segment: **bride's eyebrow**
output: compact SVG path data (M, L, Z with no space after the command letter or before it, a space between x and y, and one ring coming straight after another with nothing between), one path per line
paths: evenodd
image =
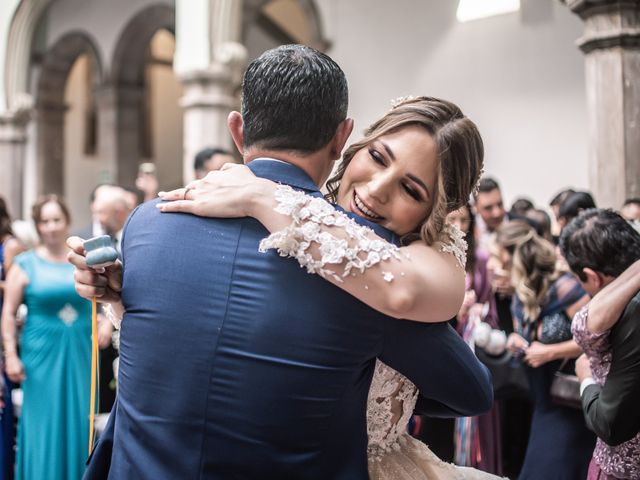
M383 147L386 151L390 158L394 161L396 160L395 154L389 146L388 144L387 144L383 141L379 140L379 142Z

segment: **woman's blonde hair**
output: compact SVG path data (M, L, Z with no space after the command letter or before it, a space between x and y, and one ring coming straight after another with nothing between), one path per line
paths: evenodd
M355 154L382 136L390 134L409 126L419 126L425 129L433 138L437 146L438 164L437 169L436 190L430 211L424 223L402 238L404 245L422 238L429 246L439 240L444 226L447 214L465 205L477 183L482 172L484 151L482 139L476 125L454 104L445 100L429 97L418 97L405 100L395 106L366 130L364 138L350 146L344 153L342 162L335 176L327 182L328 200L335 202L340 181Z
M494 245L507 251L512 258L511 281L516 294L523 304L523 310L527 321L533 322L539 317L542 307L545 302L550 286L558 277L561 272L558 267L555 247L548 241L537 235L535 229L524 221L511 221L501 226L497 231Z

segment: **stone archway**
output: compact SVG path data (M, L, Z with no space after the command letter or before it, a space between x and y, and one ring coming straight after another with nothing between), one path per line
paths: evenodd
M83 54L87 54L90 61L93 74L93 86L94 92L102 82L103 75L102 64L99 53L92 38L85 32L78 31L65 34L50 48L44 56L37 83L35 104L37 128L37 193L49 193L64 194L64 129L66 105L64 101L65 87L71 69L77 59Z
M116 47L112 63L111 83L113 88L110 101L115 119L114 143L117 171L115 182L125 187L132 187L136 177L138 164L145 154L143 138L145 126L144 116L145 86L145 66L151 39L159 30L164 29L175 35L175 9L165 4L157 4L145 8L133 17L124 29Z

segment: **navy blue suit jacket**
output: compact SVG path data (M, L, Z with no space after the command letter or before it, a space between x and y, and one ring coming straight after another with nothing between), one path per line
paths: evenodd
M295 260L279 257L276 252L258 253L258 243L269 233L255 219L207 219L185 214L160 214L152 201L139 207L131 216L123 238L124 271L122 299L127 311L122 324L118 399L106 430L90 460L86 478L101 478L108 468L111 479L363 479L367 476L366 402L376 356L411 379L421 391L423 408L440 415L475 415L489 409L492 402L492 388L488 372L448 324L427 324L391 319L377 312L316 275L308 275ZM318 196L320 192L306 174L290 164L269 160L253 160L249 165L254 173ZM372 225L380 234L390 238L389 233Z

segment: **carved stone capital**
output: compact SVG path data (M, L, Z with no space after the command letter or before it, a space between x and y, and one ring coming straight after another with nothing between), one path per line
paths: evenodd
M23 116L10 113L2 113L0 116L0 143L26 143L26 128L25 128L29 118L28 116Z
M582 18L585 24L584 34L577 42L578 47L586 54L596 50L618 47L627 48L640 48L640 0L561 0L565 5Z

